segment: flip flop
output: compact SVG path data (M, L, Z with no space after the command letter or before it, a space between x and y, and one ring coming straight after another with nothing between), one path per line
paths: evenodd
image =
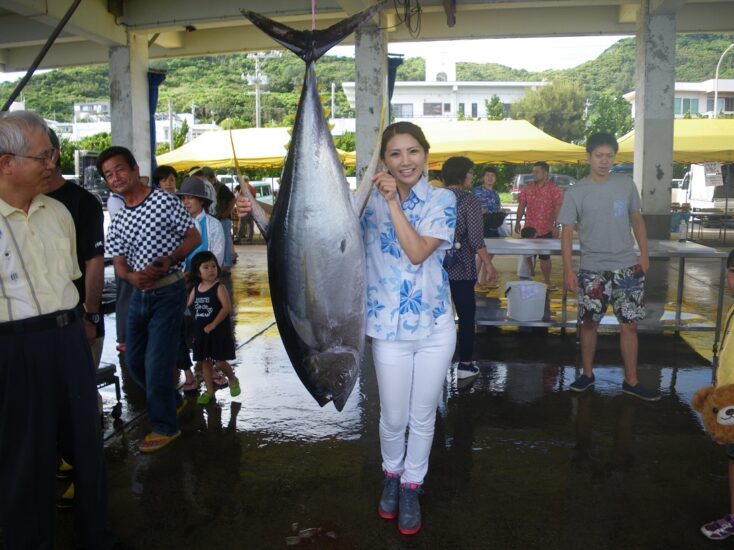
M159 451L181 435L180 429L177 433L171 436L167 436L153 433L148 434L139 444L139 450L143 453L153 453Z
M239 380L237 380L234 384L230 384L230 396L235 397L241 394L241 390L239 382Z
M209 404L213 399L214 401L214 396L206 392L203 392L197 399L197 404L201 405L205 405Z

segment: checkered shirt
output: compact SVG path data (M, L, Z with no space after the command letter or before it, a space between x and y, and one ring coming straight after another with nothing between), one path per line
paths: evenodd
M133 271L140 271L150 264L155 258L169 255L182 244L186 231L191 228L195 228L195 223L181 202L176 196L154 188L142 203L132 208L124 207L113 219L108 232L105 251L114 256L123 256ZM169 273L182 269L183 261L171 266Z

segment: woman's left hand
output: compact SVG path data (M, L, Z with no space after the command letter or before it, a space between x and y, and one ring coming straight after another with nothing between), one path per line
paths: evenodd
M397 200L398 195L396 182L394 178L390 173L381 171L375 174L372 179L373 182L380 193L386 201Z

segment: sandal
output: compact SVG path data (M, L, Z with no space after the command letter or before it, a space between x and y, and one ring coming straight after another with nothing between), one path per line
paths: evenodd
M198 389L200 384L198 380L195 379L190 382L185 382L181 387L182 391L186 394L194 393L198 393Z
M143 453L151 453L159 451L181 435L180 429L176 434L169 436L152 433L148 434L139 444L139 450Z
M235 397L241 394L241 390L240 386L239 381L238 379L234 379L237 380L232 384L230 384L230 396Z
M202 405L206 405L210 403L214 398L214 396L213 395L206 392L203 392L197 399L197 404Z

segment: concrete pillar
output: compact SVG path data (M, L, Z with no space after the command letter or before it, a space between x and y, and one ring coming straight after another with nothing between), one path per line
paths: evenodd
M141 175L150 176L151 161L149 128L150 120L148 105L148 44L146 36L128 33L128 47L110 47L109 59L110 96L111 102L111 132L113 145L124 146L131 150L139 165Z
M637 31L634 178L641 191L642 211L646 222L649 238L666 239L670 237L670 212L672 173L676 22L674 13L651 13L650 0L642 0Z
M355 60L356 64L356 79L355 90L357 173L357 180L360 181L362 175L369 162L375 147L379 147L380 130L383 102L387 102L387 41L386 32L372 21L358 28L356 34ZM387 118L387 105L385 105L385 115Z

